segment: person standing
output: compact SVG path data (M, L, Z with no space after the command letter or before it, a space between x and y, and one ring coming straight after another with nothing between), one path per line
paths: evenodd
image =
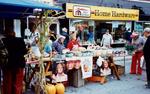
M49 36L47 36L45 41L44 50L44 56L47 57L52 55L52 41L51 41Z
M61 35L65 36L64 44L66 48L67 46L67 44L69 40L69 36L67 28L63 27L65 28L62 28L62 34Z
M71 41L70 39L67 45L67 48L71 50L75 50L79 48L77 47L80 47L80 45L76 37L76 32L75 32L70 35L71 37Z
M101 42L101 46L110 48L112 43L113 43L113 39L111 34L109 34L109 30L107 29L105 34L103 36Z
M24 56L27 52L25 43L23 39L24 38L19 38L15 37L15 32L11 31L12 30L8 30L4 33L6 33L6 38L4 38L2 39L5 46L8 51L8 64L4 67L3 68L3 94L22 94L23 92L23 84L24 74L25 60Z
M133 32L131 36L132 38L132 44L134 47L134 49L132 57L132 62L130 72L130 74L136 74L141 75L142 74L142 70L140 66L140 62L141 58L143 55L143 47L145 43L145 41L144 37L140 36L138 32ZM137 65L138 63L138 67Z
M125 40L129 43L133 42L132 41L132 38L130 37L132 34L131 29L130 31L130 27L129 29L125 31L124 36Z
M150 45L150 28L146 28L144 29L145 33L145 34L147 38L146 42L143 49L144 57L146 64L146 69L147 79L147 83L146 87L150 89L150 51L149 53Z
M30 26L30 30L31 32L29 38L31 49L32 53L37 57L39 57L37 58L41 57L41 54L40 49L38 44L40 39L40 34L37 29L35 24L33 22Z
M92 44L94 44L94 36L93 27L91 25L89 28L89 31L87 35L88 35L88 42Z

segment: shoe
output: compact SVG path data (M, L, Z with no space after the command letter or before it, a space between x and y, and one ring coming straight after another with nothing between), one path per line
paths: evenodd
M137 73L137 75L142 75L142 73Z
M145 85L146 86L148 86L147 82Z
M137 73L130 72L130 74L135 74Z
M150 89L150 85L147 85L146 88L149 89Z
M150 89L150 84L148 83L145 84L146 88Z
M141 80L142 79L138 77L137 80Z

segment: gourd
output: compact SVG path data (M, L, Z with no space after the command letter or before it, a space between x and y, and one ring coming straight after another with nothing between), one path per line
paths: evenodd
M55 85L56 89L56 94L64 94L65 92L65 88L63 84L62 83L58 83Z
M45 87L45 89L47 93L48 94L56 94L56 90L55 86L51 84L47 84Z

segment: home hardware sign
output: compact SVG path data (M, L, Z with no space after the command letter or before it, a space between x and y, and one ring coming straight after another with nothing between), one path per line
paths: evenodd
M95 6L83 5L77 4L67 3L66 6L66 17L69 18L85 19L101 20L123 20L138 21L139 17L139 10L129 9L116 8L102 7Z

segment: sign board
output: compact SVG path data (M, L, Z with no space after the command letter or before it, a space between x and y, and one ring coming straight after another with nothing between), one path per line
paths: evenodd
M95 6L85 5L77 4L67 3L66 6L66 17L69 18L84 19L102 20L118 20L133 21L138 21L139 17L139 10L131 9L114 8L106 7L101 7Z
M83 79L87 78L92 77L92 73L93 61L93 57L92 56L90 57L82 57L81 61L81 65L82 77Z

